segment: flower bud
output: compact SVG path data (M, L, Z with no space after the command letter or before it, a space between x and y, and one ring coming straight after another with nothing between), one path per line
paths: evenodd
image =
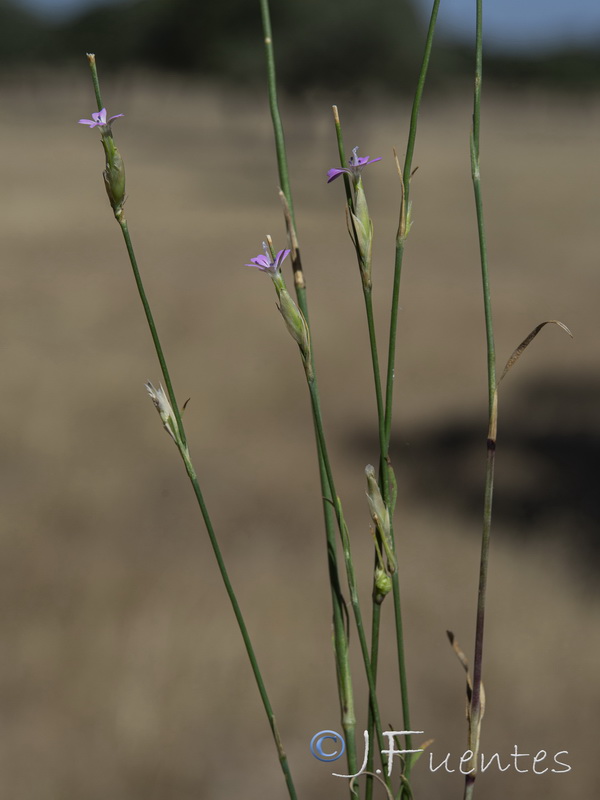
M157 388L150 382L146 382L145 386L152 401L159 414L165 429L178 446L181 441L181 437L176 417L167 395L162 385Z
M368 465L365 469L365 473L367 480L367 496L371 517L379 533L387 561L388 572L393 573L397 568L397 564L394 552L391 536L391 524L389 511L382 497L375 475L375 471L372 465ZM383 561L378 549L380 560L380 566L383 567Z
M365 469L365 473L367 480L367 498L371 516L385 542L389 539L390 533L390 526L389 513L381 495L380 489L375 478L375 471L372 465L368 465Z

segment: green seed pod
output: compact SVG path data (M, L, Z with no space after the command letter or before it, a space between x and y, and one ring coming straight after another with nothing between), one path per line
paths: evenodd
M383 599L392 589L392 579L384 570L379 567L375 568L375 583L376 597L379 603L383 600Z

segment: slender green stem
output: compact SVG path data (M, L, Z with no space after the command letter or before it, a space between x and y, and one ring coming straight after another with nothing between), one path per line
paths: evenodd
M410 126L403 172L406 197L406 202L408 202L413 157L421 102L426 80L433 43L440 1L441 0L434 0L431 13L425 45L424 53L412 107Z
M269 723L276 746L280 762L290 797L295 800L297 796L284 749L278 731L275 718L243 616L228 574L208 511L191 460L180 450L189 477L205 524L223 582L234 612ZM185 445L185 433L178 405L176 401L168 368L138 267L137 262L125 220L118 220L122 230L139 294L146 316L171 404Z
M349 538L341 503L336 491L323 428L319 398L314 377L307 380L310 394L312 408L324 464L330 489L333 498L333 506L342 543L343 550L351 601L362 654L365 672L369 689L371 706L375 722L377 736L380 750L384 749L381 723L376 693L376 689L371 668L371 662L361 612Z
M374 316L372 297L372 289L363 287L369 337L377 411L379 438L382 462L386 461L382 473L384 478L382 486L383 498L387 505L389 499L389 479L387 471L387 452L384 423L385 421L385 413L382 390L382 386Z
M204 521L223 582L237 621L256 682L269 723L274 741L276 746L281 767L291 800L297 800L296 792L286 755L277 726L276 720L255 654L245 621L234 590L231 583L212 523L191 461L182 451L182 456Z
M287 200L293 223L294 217L293 204L289 176L283 126L279 109L277 93L276 68L275 62L269 4L268 0L260 0L261 13L267 66L267 81L270 111L273 125L280 184L282 190Z
M377 380L378 366L377 350L371 335L372 318L369 314L369 304L365 292L378 410L380 438L380 470L382 494L387 505L390 501L389 456L393 402L393 392L399 301L399 293L405 240L409 229L409 196L412 165L420 106L429 64L440 0L434 0L430 20L422 63L412 108L410 127L403 171L403 196L396 248L389 335L388 363L385 396L385 412L381 414L380 389L381 383ZM397 651L404 729L411 730L408 696L401 603L398 572L392 574ZM377 672L378 636L381 608L375 601L372 607L372 641L371 645L373 676L375 681ZM337 109L333 109L341 165L345 166L345 156ZM410 759L407 763L401 794L411 793L408 781L411 765ZM353 211L353 202L350 182L344 173L348 207ZM372 796L372 779L367 782L367 800ZM412 736L406 735L405 741L407 749L412 749ZM392 529L391 534L392 547L395 555L395 543ZM369 730L372 731L372 720L369 718Z
M372 606L370 659L373 682L376 688L378 669L379 645L381 614L381 603L373 601ZM369 703L368 711L367 728L369 735L369 741L372 741L375 722L371 704ZM371 800L373 789L374 780L372 775L367 775L365 796L365 800ZM370 748L366 768L368 773L372 773L374 766L374 755L373 748ZM374 561L377 565L377 554Z
M121 209L115 212L115 217L121 229L138 291L143 307L160 366L165 385L177 424L180 442L176 442L194 492L215 556L222 579L236 618L272 733L290 799L297 800L297 795L272 708L244 619L226 568L210 516L201 491L195 470L189 455L183 423L173 388L168 367L150 306L142 280L126 220ZM94 54L87 54L99 111L103 108Z
M340 165L341 168L346 168L347 164L341 124L337 106L332 107ZM354 212L354 201L352 191L350 178L347 173L342 173L344 183L348 209ZM357 256L360 260L360 253L357 248Z
M183 444L186 445L186 436L174 390L151 309L143 284L137 262L126 219L121 211L115 216L122 232L139 295L141 300L159 363L163 379L180 432ZM87 57L90 68L93 86L98 110L104 109L100 88L95 55L88 52Z
M393 391L399 300L399 295L405 240L407 233L412 166L421 102L428 70L440 1L434 0L426 40L424 53L412 107L408 139L403 169L403 207L402 212L403 218L399 227L396 245L389 340L387 377L386 384L386 436L389 446L393 405Z
M198 481L192 462L182 449L180 449L201 513L214 552L218 567L236 618L275 742L281 766L291 799L296 800L297 796L284 749L277 728L275 718L244 619L227 571L214 530ZM186 441L184 429L178 405L176 401L168 368L138 267L126 222L123 218L119 223L124 236L136 284L154 344L169 397L178 425L184 446Z
M476 0L476 55L473 124L471 139L471 168L474 191L480 255L487 349L488 405L489 425L488 430L484 506L476 624L475 647L473 665L473 685L471 698L469 728L469 748L473 753L472 765L475 769L465 778L464 800L470 800L473 796L480 737L481 720L483 712L482 699L482 673L486 599L492 512L496 442L497 412L497 393L494 338L489 277L480 174L480 134L482 67L482 0Z
M122 232L139 295L145 314L147 322L160 366L164 382L184 445L186 444L186 437L181 415L164 354L151 309L140 274L126 219L122 215L117 220Z
M388 363L386 383L385 416L384 427L386 444L388 448L391 441L391 429L393 410L393 393L394 387L398 316L399 312L399 296L404 250L404 239L396 242L394 273L392 292L392 300L390 316L390 327L388 347Z
M386 452L390 449L395 367L400 286L405 242L409 229L409 219L410 207L409 202L412 165L421 102L428 70L440 0L434 0L425 45L424 53L412 107L411 118L403 171L403 196L400 221L396 243L395 259L389 334L387 372L385 398L385 432ZM411 730L407 683L407 677L400 592L398 573L394 572L392 579L399 675L404 729ZM405 794L410 775L411 763L410 759L406 762L405 776L407 783L403 783L401 795ZM412 737L408 735L404 738L406 749L412 749ZM392 544L395 552L395 543L392 537Z
M347 611L340 583L337 555L337 547L335 531L335 515L324 461L320 447L316 424L313 418L317 447L319 473L323 496L323 510L325 526L328 568L333 614L333 632L334 652L341 718L345 736L347 762L350 775L358 772L356 741L356 721L354 705L354 697L349 655L349 640L346 623ZM318 392L315 379L315 392ZM354 794L359 794L355 788Z
M104 107L102 100L97 71L95 57L96 56L91 53L86 54L91 71L92 80L98 111L101 111Z
M389 476L386 439L385 434L385 414L383 401L382 386L372 298L372 289L370 281L361 280L366 313L377 410L380 456L380 484L384 501L388 506L389 502ZM381 602L376 600L377 594L374 576L372 599L370 665L374 692L376 693L378 665L379 635L381 616ZM333 106L333 111L335 130L341 167L347 165L341 124L337 107ZM374 750L370 748L367 761L367 776L365 788L365 799L371 800L374 781L373 775L374 759ZM350 179L347 173L343 173L349 216L349 220L353 220L354 202ZM370 695L368 704L367 725L369 741L373 741L373 735L376 723ZM364 274L364 266L353 221L352 228L354 235L354 241L359 270ZM378 556L375 552L374 575L378 562ZM379 540L380 533L376 529L375 535ZM390 514L390 527L392 523L392 514ZM370 264L366 270L370 274Z
M382 463L388 462L392 420L394 378L395 368L400 286L405 242L409 229L409 201L412 166L421 102L428 70L440 0L434 0L425 45L423 58L412 107L411 118L403 171L403 191L401 215L396 245L388 346L388 355L385 397L384 433L382 451ZM404 730L411 730L409 701L399 577L397 571L392 574L392 589L394 601L395 628L403 720ZM410 781L411 761L407 760L401 792L401 796L410 792ZM412 737L408 734L405 738L405 749L412 749ZM373 622L379 612L373 607ZM392 531L392 546L395 554L395 541Z
M361 281L366 312L370 346L377 411L380 449L382 462L387 459L387 448L385 440L385 432L384 423L385 415L382 390L382 385L372 299L372 290L370 282L365 286L365 281ZM337 107L333 106L333 111L336 136L341 167L345 167L346 159L341 125ZM354 212L354 202L349 175L343 173L348 208L350 212ZM383 484L382 488L384 500L386 503L389 493L389 484L387 471L382 463ZM358 240L354 230L354 241L358 264L361 271L364 266Z
M180 450L205 524L223 582L234 612L269 723L276 746L281 766L291 800L296 800L297 796L284 749L279 734L274 715L244 619L227 571L207 508L191 460ZM179 409L172 386L168 368L138 267L128 230L126 221L122 218L119 222L126 244L136 284L145 313L160 365L165 384L184 444L186 442L184 429Z
M344 619L347 612L340 584L332 493L330 489L314 417L315 434L319 473L322 495L329 575L333 613L333 633L337 683L340 702L341 719L346 741L346 756L350 774L355 774L357 770L354 700L349 658L348 637ZM285 202L285 212L289 235L292 245L292 257L295 291L299 306L310 328L310 323L307 294L295 222L293 199L291 191L283 126L278 104L276 71L270 13L268 0L260 0L267 69L267 79L269 103L273 126L280 186ZM311 362L313 375L315 376L313 348L311 348ZM318 397L318 389L315 377L314 387ZM356 788L352 794L359 794Z
M487 251L480 177L480 127L481 105L482 65L482 0L477 0L476 51L476 69L474 95L473 128L471 139L471 165L477 216L477 222L482 278L487 350L488 376L488 406L489 416L492 416L496 391L495 347L494 340Z

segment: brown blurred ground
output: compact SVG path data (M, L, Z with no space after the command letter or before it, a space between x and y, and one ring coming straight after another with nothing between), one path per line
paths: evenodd
M182 468L142 386L160 377L121 242L104 195L99 135L75 123L94 109L84 64L81 76L19 78L2 88L1 340L2 344L2 701L1 796L24 800L280 798L286 793L242 645ZM308 753L309 738L322 728L340 729L330 642L330 617L322 526L307 399L295 347L282 328L269 279L242 265L259 252L266 233L285 246L266 101L132 75L103 86L109 113L126 113L114 128L128 171L128 218L180 398L190 398L185 422L204 491L253 635L301 797L345 798L344 783ZM567 776L487 772L477 789L483 799L593 797L600 790L594 742L600 708L597 574L598 336L598 214L600 101L526 95L485 96L482 161L498 351L501 363L537 322L556 317L573 328L573 342L554 327L543 332L503 386L498 459L498 514L492 554L485 676L488 699L482 746L485 754L569 750ZM415 161L414 226L407 249L401 303L394 459L399 483L398 530L414 727L433 738L436 757L465 751L464 677L444 637L450 627L468 654L472 649L485 437L485 366L478 258L468 159L470 89L451 97L425 100ZM359 281L345 230L342 185L325 185L324 172L336 162L329 107L336 98L324 97L304 108L285 107L285 120L326 422L366 604L371 560L362 469L376 458L370 370ZM399 192L390 149L404 150L408 108L392 101L342 110L347 146L386 159L365 173L377 238L374 278L380 320L387 312ZM390 626L385 631L380 703L385 722L401 728ZM437 800L462 797L462 779L429 771L424 760L416 776L416 797ZM358 680L359 731L365 724L364 684Z

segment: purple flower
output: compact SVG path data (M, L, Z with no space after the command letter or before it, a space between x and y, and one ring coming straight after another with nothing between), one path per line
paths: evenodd
M270 250L266 243L263 242L263 248L265 252L265 255L259 255L251 260L252 263L245 265L248 266L255 267L262 271L266 272L273 277L277 276L280 271L281 264L291 251L288 249L280 250L273 261Z
M81 119L77 122L80 124L85 124L92 128L100 126L106 126L110 124L112 120L125 115L121 114L117 114L107 119L106 114L106 110L104 107L101 111L92 113L92 119Z
M349 167L345 168L334 168L327 171L328 178L327 183L331 182L344 173L350 175L356 183L360 179L362 168L367 165L382 160L382 157L371 159L367 157L362 158L357 155L358 147L352 149L352 155L348 160Z

